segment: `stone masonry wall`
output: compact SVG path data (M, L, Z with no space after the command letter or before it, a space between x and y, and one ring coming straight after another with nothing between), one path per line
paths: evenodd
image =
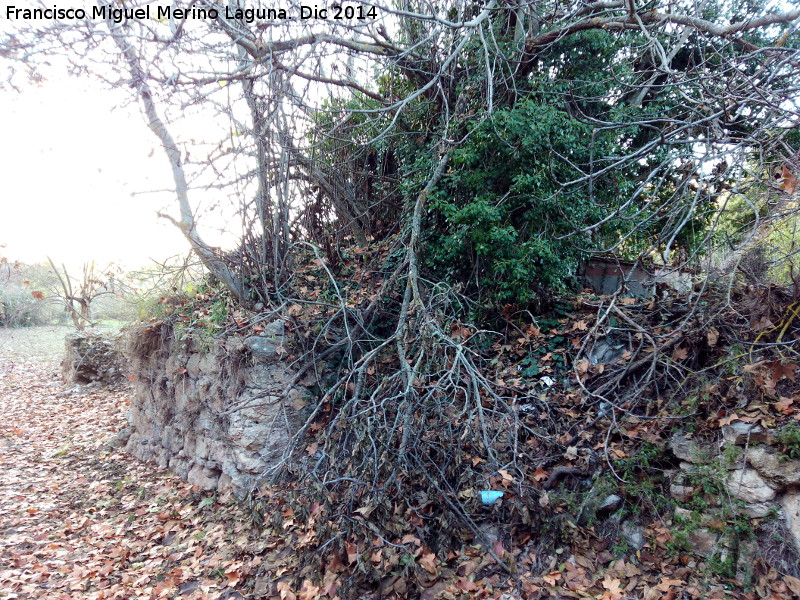
M739 447L742 456L728 466L727 490L731 498L741 501L743 513L753 519L765 518L772 514L782 518L798 552L800 552L800 461L781 455L773 443L773 433L758 425L741 422L736 422L722 426L722 447ZM670 446L675 456L681 460L681 472L675 477L671 486L671 495L678 501L686 500L697 491L686 482L686 475L720 454L720 447L695 441L690 435L675 434L670 441ZM691 536L695 550L707 548L709 553L718 549L719 536L709 529L700 528ZM679 508L676 512L689 513Z
M123 358L118 349L117 342L117 336L91 331L77 331L69 334L65 337L65 357L61 363L64 380L69 383L97 383L109 385L116 383L124 379L125 371L125 366Z
M248 337L230 336L217 340L194 336L176 336L169 326L162 324L134 333L128 345L135 390L129 415L130 433L125 450L142 460L154 462L205 490L233 490L238 496L247 491L248 486L281 458L291 438L301 425L301 411L309 392L301 386L289 386L294 373L283 359L287 354L283 321L276 321L266 326L262 335Z

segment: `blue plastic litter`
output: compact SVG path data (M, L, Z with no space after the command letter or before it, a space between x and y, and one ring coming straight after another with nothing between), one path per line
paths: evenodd
M487 490L480 491L481 499L483 505L490 506L494 504L499 498L503 497L504 493L501 491Z

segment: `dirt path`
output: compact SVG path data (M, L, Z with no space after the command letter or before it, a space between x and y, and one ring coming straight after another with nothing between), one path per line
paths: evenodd
M238 598L255 596L241 588L247 575L257 570L258 562L246 533L245 515L236 503L219 504L214 497L204 497L184 482L107 446L115 433L125 426L124 415L129 403L127 390L68 388L59 382L57 366L0 359L0 598Z

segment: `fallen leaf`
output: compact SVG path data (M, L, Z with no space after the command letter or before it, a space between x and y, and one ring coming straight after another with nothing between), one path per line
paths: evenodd
M673 352L672 359L677 361L684 360L688 357L688 349L681 347L676 347Z
M601 585L607 590L607 594L603 595L610 600L617 600L623 596L624 594L623 590L621 586L621 581L609 574L606 574L604 579Z
M418 563L427 571L434 576L438 573L436 556L432 551L427 553L423 553L418 559Z
M349 542L345 542L345 548L347 553L347 557L348 563L352 565L354 563L358 560L358 554L357 548L355 543Z
M374 511L376 507L372 506L366 506L355 510L355 512L361 514L364 518L368 518L373 511Z
M797 188L797 179L787 165L783 164L780 168L777 174L777 178L780 186L784 191L784 192L790 196L794 195Z
M461 591L466 592L471 592L477 590L478 586L474 582L470 580L465 577L461 577L458 582L457 586Z
M552 586L556 585L556 582L561 579L562 575L561 571L553 571L541 577L548 585Z
M719 419L719 426L721 427L727 425L729 425L731 422L740 420L740 418L736 413L732 413L732 414L726 417Z
M662 577L660 582L657 586L659 590L663 592L667 592L671 586L681 586L686 584L683 580L674 579L670 579L667 577Z
M509 474L507 470L500 469L502 470L498 470L498 472L501 476L504 482L513 483L514 483L514 477Z
M785 415L791 415L794 411L793 407L794 399L789 397L781 397L780 400L773 403L773 407L779 412Z
M773 329L776 325L766 317L762 317L757 320L751 320L750 326L753 331L757 332L769 329Z
M784 584L785 582L787 586L796 596L800 597L800 579L786 574L783 578Z
M785 377L794 383L795 380L795 372L797 368L797 365L793 363L783 363L780 361L775 361L770 363L766 363L765 366L772 372L772 379L778 381Z
M279 592L281 600L296 600L296 596L292 590L291 586L288 582L284 581L277 582L277 588Z
M662 596L662 592L657 587L653 586L654 587L646 587L643 596L643 600L660 600Z

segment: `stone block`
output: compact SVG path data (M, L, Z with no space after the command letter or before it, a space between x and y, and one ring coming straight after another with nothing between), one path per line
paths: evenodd
M244 345L257 360L279 360L285 352L285 334L283 321L279 320L266 325L264 331L261 335L248 337L243 341Z
M209 457L209 449L208 438L204 435L196 435L195 442L194 455L201 459L205 459Z
M230 416L230 424L228 430L228 436L233 446L253 451L257 451L262 449L270 435L272 428L270 424L260 423L246 418L237 411Z
M731 445L749 445L766 442L768 437L767 431L758 424L739 422L738 421L722 426L722 433L726 444Z
M762 518L768 516L775 506L774 503L768 502L760 503L748 504L742 509L745 514L751 518Z
M727 485L730 492L733 496L745 502L752 504L757 504L772 501L776 495L776 491L755 469L747 468L745 469L735 470L730 473Z
M164 469L168 468L170 461L172 455L168 449L160 446L155 449L153 459L156 463L160 469Z
M204 465L197 463L191 467L186 476L186 479L190 484L195 485L204 490L208 491L217 489L218 482L220 474L219 471L211 469Z
M621 532L622 536L628 543L631 547L638 551L642 549L646 544L646 540L644 534L644 527L626 520L622 525Z
M694 440L681 433L676 433L671 438L669 444L670 448L675 456L683 461L694 464L707 462L713 453L710 447L699 444Z
M169 449L171 452L176 453L184 447L184 434L177 426L168 425L162 430L161 441L162 446Z
M268 464L263 457L256 453L237 447L232 450L232 456L237 470L252 474L261 474Z
M787 527L792 535L795 546L800 552L800 491L794 490L782 496L780 503L782 507Z
M190 459L174 456L170 460L169 467L175 474L183 479L187 478L190 469L192 465L192 461Z
M201 372L201 367L203 360L204 356L200 354L195 353L190 356L186 364L187 373L191 378L195 378L199 376Z
M217 489L221 494L231 489L233 480L231 476L227 473L223 473L218 477Z
M62 370L65 381L72 383L89 383L96 382L104 384L112 384L123 380L127 372L126 364L123 357L118 348L118 339L113 336L90 331L77 331L67 335L65 339L66 354L62 364Z
M747 461L752 467L758 471L761 476L776 483L781 487L791 487L800 485L800 461L796 460L787 460L780 456L771 452L765 446L758 446L747 451Z
M678 483L671 483L670 486L670 493L673 498L680 501L685 501L689 499L695 492L695 488L692 486L683 485Z

